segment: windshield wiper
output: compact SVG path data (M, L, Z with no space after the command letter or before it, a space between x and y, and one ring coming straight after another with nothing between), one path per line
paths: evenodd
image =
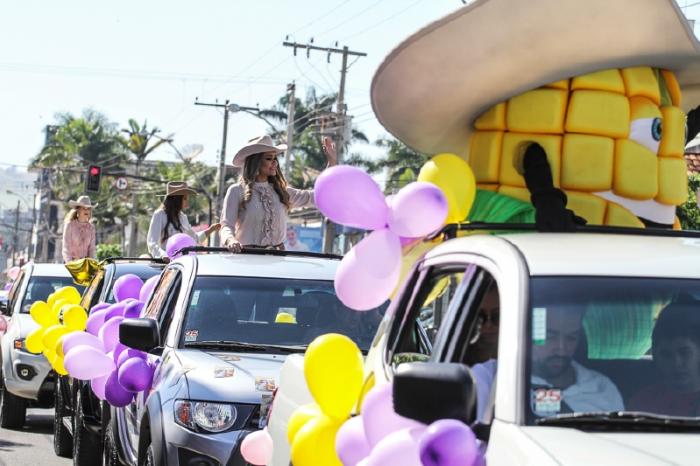
M187 342L183 345L188 348L209 349L220 349L239 350L244 352L285 353L302 353L306 350L306 346L275 345L273 344L257 344L242 342L219 340L208 340L210 341Z
M694 432L700 431L700 417L682 417L662 415L645 412L616 411L608 412L590 412L565 414L549 417L540 418L535 421L536 425L573 427L612 430L630 430Z

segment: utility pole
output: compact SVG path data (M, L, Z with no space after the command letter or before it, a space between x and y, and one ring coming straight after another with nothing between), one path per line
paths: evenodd
M18 249L18 242L19 234L18 236L19 224L20 202L18 199L17 204L14 228L13 238L12 257L12 266L16 266L16 253Z
M327 47L329 48L320 47L309 44L302 44L295 42L284 41L282 46L292 47L295 56L298 49L305 49L308 57L312 50L327 52L327 60L330 64L330 58L331 54L342 54L341 76L336 111L336 138L337 158L338 164L342 164L344 159L345 145L346 123L345 90L346 76L348 69L348 65L347 61L349 56L364 57L368 55L366 53L349 50L348 46L343 46L343 49ZM323 223L324 227L323 242L323 250L326 254L332 252L335 235L335 226L330 220L325 219Z
M284 174L285 178L289 178L290 160L293 147L295 111L295 83L293 82L287 85L288 97L288 112L287 119L288 117L287 134L287 149L284 164Z
M196 99L194 104L204 106L223 108L224 112L224 120L222 146L219 155L219 166L217 174L217 182L218 190L216 200L217 221L221 221L225 191L226 157L226 153L229 113L229 112L248 111L258 111L258 107L246 107L233 104L227 99L224 104L218 103L208 103L200 102ZM213 242L214 247L219 245L219 233L217 232Z

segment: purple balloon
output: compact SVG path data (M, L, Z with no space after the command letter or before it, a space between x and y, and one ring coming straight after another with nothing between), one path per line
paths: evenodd
M146 361L147 359L147 354L139 350L133 349L127 347L126 351L122 352L118 357L117 363L117 367L121 367L127 360L134 358L140 358Z
M104 320L107 321L114 317L118 317L119 316L123 317L125 310L125 302L118 302L111 305L107 308Z
M432 423L426 430L419 443L420 458L424 466L472 466L478 464L480 454L475 435L468 425L453 419L444 419Z
M74 348L81 345L91 346L100 351L104 352L104 347L102 341L95 336L89 333L81 331L76 331L68 334L63 337L63 342L62 346L64 357Z
M129 349L128 347L118 342L115 346L115 347L112 351L114 361L118 368L118 361L120 356Z
M125 318L136 318L140 317L142 311L145 306L145 303L140 301L133 301L126 305L124 315Z
M103 352L96 348L86 345L80 345L73 348L69 353L65 355L64 362L65 369L72 377L82 380L89 380L107 375L115 369L114 361Z
M425 425L416 421L401 416L395 413L393 406L392 384L384 384L374 388L366 395L361 408L364 430L366 436L370 447L374 448L382 439L392 433L403 429L420 428L425 428Z
M123 301L129 298L138 299L140 290L143 285L142 280L134 274L125 274L117 279L114 283L113 292L116 299L119 302Z
M168 238L166 245L166 254L170 259L174 259L180 256L179 251L186 247L196 246L196 241L186 234L182 233L178 233Z
M157 275L150 278L145 282L140 291L139 297L139 301L144 302L142 303L147 303L154 289L160 278L160 275Z
M3 288L3 291L8 291L12 288L12 284L13 283L9 282L5 284Z
M361 416L356 416L346 421L337 432L335 446L337 454L344 466L354 466L367 456L369 455L371 450L365 435L363 421Z
M128 391L135 393L146 390L151 386L153 378L153 368L143 359L139 357L133 357L124 362L118 369L118 381L121 386Z
M423 466L419 454L418 442L425 428L421 427L418 428L406 428L390 433L377 444L373 449L367 461L367 466L385 466L390 465L413 466Z
M119 342L119 325L125 319L122 317L113 317L113 318L105 322L98 334L98 338L102 341L106 352L112 352Z
M106 382L105 389L105 400L111 405L115 407L126 407L134 398L134 394L126 390L118 383L118 373L115 369L111 374Z
M105 391L106 383L110 375L110 374L92 379L90 384L93 392L97 398L104 401L105 399Z
M352 227L370 230L375 230L383 228L387 225L389 210L383 194L376 182L366 173L359 168L346 165L339 165L324 170L315 182L314 196L316 205L320 211L334 222Z
M105 309L111 306L111 304L106 302L100 302L92 307L89 312L90 315L102 309Z
M91 334L97 336L99 331L103 325L105 321L105 316L107 312L107 308L101 309L95 312L91 313L87 320L86 327L86 331Z
M399 237L387 229L382 229L373 232L352 248L343 258L336 272L334 283L337 296L347 307L360 311L370 310L379 306L388 299L398 283L401 267L401 249Z
M420 237L428 235L443 226L448 214L448 204L444 193L434 184L426 182L412 182L403 188L393 197L388 222L390 230L400 236L409 237Z

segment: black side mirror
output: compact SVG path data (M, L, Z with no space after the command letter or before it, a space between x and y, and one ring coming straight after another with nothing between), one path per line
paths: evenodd
M468 366L456 363L437 363L415 362L403 364L397 367L393 381L393 397L394 409L397 414L428 424L441 419L454 419L459 420L469 425L476 419L476 383Z
M125 319L120 323L119 334L119 339L122 344L132 348L148 352L160 346L160 337L158 324L155 320L147 318L136 318L134 319Z

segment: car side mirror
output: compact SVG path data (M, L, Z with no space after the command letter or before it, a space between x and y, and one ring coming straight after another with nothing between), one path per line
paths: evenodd
M160 346L160 337L158 324L155 320L147 318L136 318L132 319L125 319L120 323L119 332L119 339L122 344L129 347L143 351L149 352Z
M5 316L10 317L11 313L9 305L9 302L0 302L0 314L4 315Z
M395 412L402 416L428 424L441 419L454 419L459 420L469 425L476 419L476 383L469 367L463 364L450 363L414 362L403 364L397 367L393 380L393 399Z

